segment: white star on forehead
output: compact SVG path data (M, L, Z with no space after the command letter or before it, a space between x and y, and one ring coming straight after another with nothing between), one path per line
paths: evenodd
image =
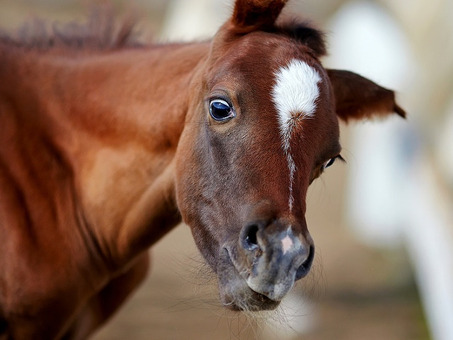
M276 83L273 89L272 95L278 111L279 115L280 126L283 131L287 128L288 120L291 120L295 114L302 114L303 117L309 117L314 115L316 108L316 101L319 95L318 83L322 80L316 70L305 62L294 59L286 66L281 67L276 74Z

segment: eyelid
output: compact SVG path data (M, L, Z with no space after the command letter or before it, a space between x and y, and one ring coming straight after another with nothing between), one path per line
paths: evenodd
M222 100L226 102L229 106L234 107L233 103L228 94L228 93L222 90L215 90L210 93L211 94L207 97L206 101L209 103L213 101L214 100Z
M216 101L222 102L228 106L232 108L232 106L228 101L221 98L213 98L209 100L209 104L211 104Z

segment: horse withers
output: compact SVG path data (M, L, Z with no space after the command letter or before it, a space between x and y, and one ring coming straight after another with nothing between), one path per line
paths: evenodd
M309 184L340 157L339 120L362 119L396 113L404 117L404 112L395 102L393 92L351 72L324 69L319 60L326 52L321 32L304 23L277 19L286 2L282 0L237 0L231 17L209 42L142 46L129 41L130 26L124 25L114 34L111 26L83 28L43 36L0 37L0 238L3 242L0 259L0 339L84 339L111 316L145 277L149 265L147 249L182 220L190 227L198 248L218 278L220 297L223 304L233 310L257 311L276 308L297 280L308 274L314 257L314 246L305 221L305 197Z

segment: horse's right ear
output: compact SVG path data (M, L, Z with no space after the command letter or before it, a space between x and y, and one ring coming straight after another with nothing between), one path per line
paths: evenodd
M236 0L235 3L233 15L231 19L231 22L238 33L247 33L255 30L268 28L273 26L277 18L288 0Z

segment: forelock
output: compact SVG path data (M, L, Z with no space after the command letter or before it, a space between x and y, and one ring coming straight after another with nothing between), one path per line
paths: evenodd
M325 41L325 36L324 32L316 28L307 22L302 22L296 19L291 20L284 20L276 26L277 31L281 34L285 35L309 48L313 53L318 58L323 56L327 54L327 49Z

